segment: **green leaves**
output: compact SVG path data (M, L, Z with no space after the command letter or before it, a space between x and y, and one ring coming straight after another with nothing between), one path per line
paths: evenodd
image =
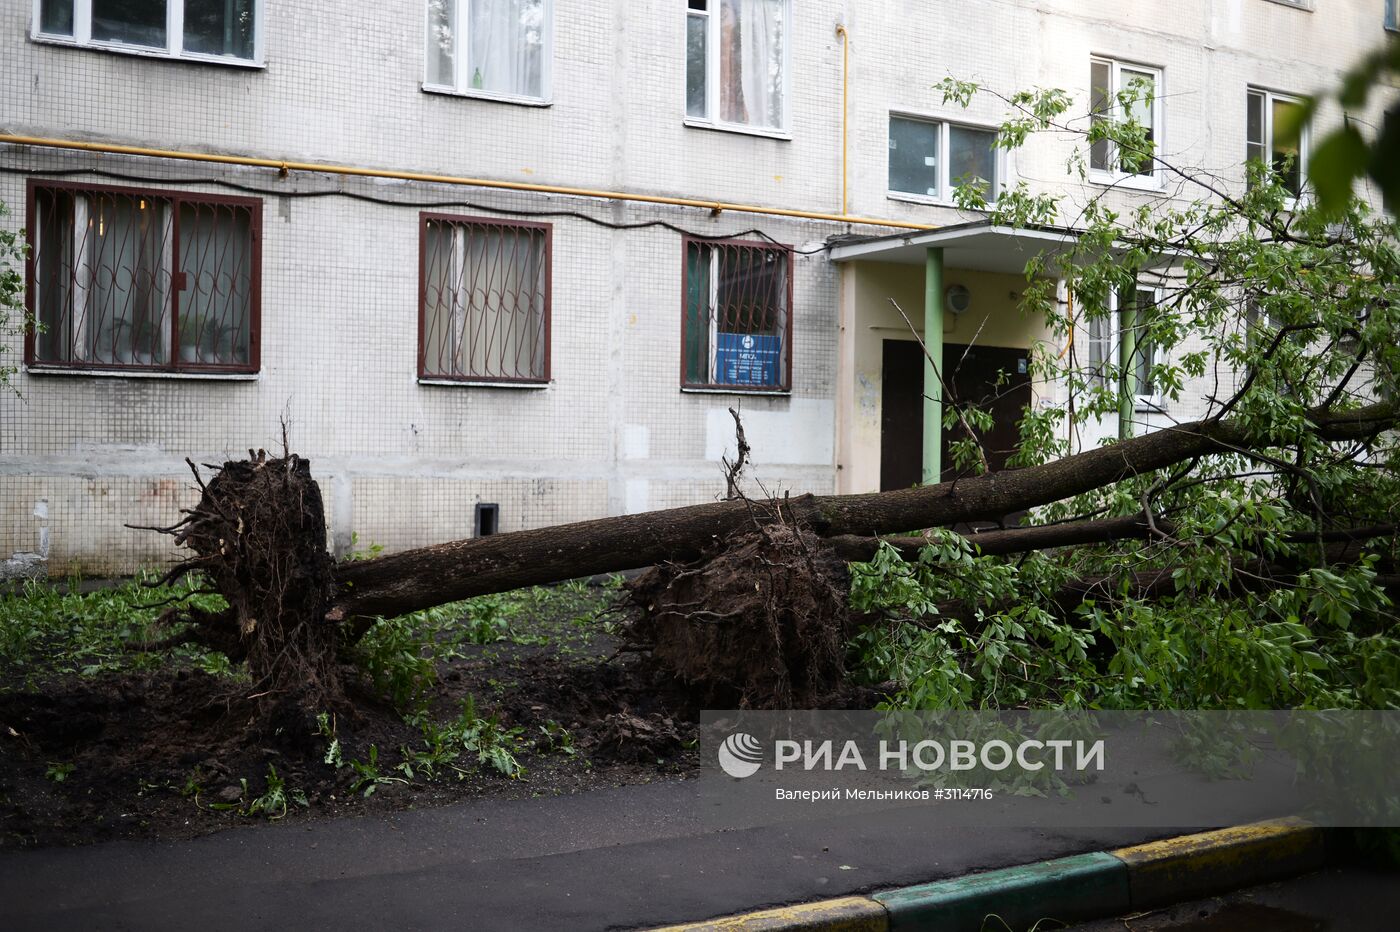
M27 246L21 234L0 227L0 391L13 388L9 378L19 370L9 357L11 343L34 324L25 306L22 271L27 253ZM0 201L0 223L3 223L8 211L4 203Z
M71 674L94 676L104 673L154 669L175 662L199 667L213 675L239 675L226 656L187 645L150 651L140 649L172 633L156 629L156 618L176 599L206 611L219 611L226 605L220 597L202 592L200 579L189 577L177 584L153 588L146 585L153 577L143 574L118 586L81 593L76 576L63 587L47 582L28 582L18 589L0 595L0 670L33 682L45 676Z
M1316 147L1309 164L1309 178L1321 207L1330 212L1339 213L1351 195L1354 181L1366 174L1371 161L1371 152L1362 136L1353 124L1347 122L1342 128L1329 135Z
M1280 540L1294 517L1277 504L1230 496L1217 497L1197 487L1194 513L1178 513L1182 540L1194 535L1199 544L1154 550L1144 544L1118 545L1004 559L978 556L946 532L935 535L916 562L883 547L870 564L852 566L854 605L876 617L852 642L850 665L863 682L898 682L886 705L895 709L1080 707L1122 709L1400 708L1400 662L1389 600L1377 586L1373 557L1343 568L1312 567L1292 585L1241 594L1232 578L1247 558L1263 551L1282 561L1308 560L1309 545ZM1136 597L1129 581L1140 566L1167 563L1174 588L1147 601ZM1076 605L1064 602L1065 581L1104 574L1104 581ZM1372 629L1381 620L1383 633L1355 634L1358 623Z
M1380 122L1376 140L1368 143L1350 121L1319 142L1309 166L1309 179L1317 193L1318 207L1326 216L1335 217L1345 214L1352 192L1352 184L1358 178L1369 177L1390 204L1400 204L1400 104L1392 104ZM1348 72L1335 98L1343 109L1350 111L1358 110L1367 104L1372 89L1385 83L1388 76L1400 76L1400 41L1390 40L1387 45L1370 53ZM1305 110L1308 117L1317 110L1317 100L1310 100Z

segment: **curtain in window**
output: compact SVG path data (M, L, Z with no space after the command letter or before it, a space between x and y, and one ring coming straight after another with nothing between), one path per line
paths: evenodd
M73 36L73 0L42 0L40 11L40 31L52 35Z
M544 378L544 287L542 254L543 236L539 231L507 229L496 232L473 231L466 245L467 292L463 339L460 345L461 370L474 375L493 378L529 380Z
M170 212L163 202L132 197L100 195L67 195L55 193L40 197L40 250L37 260L40 319L46 329L39 345L41 361L89 363L118 366L166 364L170 353L168 332Z
M454 0L428 0L427 62L427 83L453 88L456 82L454 67L455 61L455 13L456 5Z
M533 97L543 97L543 77L545 18L545 0L465 0L469 5L470 68L469 87L504 94Z
M692 11L687 14L687 115L703 119L709 117L707 93L708 39L709 17L707 13Z
M781 128L783 124L783 67L785 32L783 14L786 0L721 0L720 19L720 87L721 119L728 122L768 128Z
M1094 377L1102 380L1107 378L1106 370L1116 357L1114 342L1114 323L1112 314L1107 314L1085 320L1086 338L1086 363Z
M522 227L472 225L433 221L428 226L425 248L426 291L424 296L423 371L426 376L531 381L545 379L546 341L546 293L545 236L542 230Z

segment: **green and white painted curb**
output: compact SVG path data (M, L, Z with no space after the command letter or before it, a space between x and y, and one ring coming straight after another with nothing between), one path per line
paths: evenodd
M668 927L665 932L818 932L894 932L917 929L933 932L980 932L987 918L995 915L994 927L1021 931L1046 918L1065 923L1106 917L1221 893L1317 870L1326 862L1324 830L1299 819L1285 819L1172 838L1117 850L1090 853L889 890L866 896L844 897Z

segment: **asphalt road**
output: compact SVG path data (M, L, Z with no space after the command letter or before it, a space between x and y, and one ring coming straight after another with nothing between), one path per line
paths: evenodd
M699 919L752 908L864 891L1140 842L1176 832L1163 828L1035 831L1030 829L931 828L908 809L746 828L718 829L704 818L694 781L612 789L560 798L479 802L381 817L239 829L180 843L119 842L81 848L0 852L0 929L184 929L188 930L255 929L589 929L624 928Z

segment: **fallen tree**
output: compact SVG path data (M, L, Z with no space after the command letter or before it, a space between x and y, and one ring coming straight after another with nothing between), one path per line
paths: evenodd
M248 661L259 696L301 709L303 719L343 700L336 667L340 649L360 638L375 620L494 592L647 566L658 566L630 590L644 618L632 631L631 642L655 654L672 672L721 697L768 705L812 704L841 681L841 646L851 632L840 562L869 559L882 544L877 535L998 518L1217 453L1270 459L1281 438L1255 435L1235 420L1190 423L1029 468L996 472L922 488L870 494L727 501L452 542L368 560L334 564L325 551L320 496L306 460L289 453L275 459L258 450L246 461L226 463L206 485L199 505L174 527L161 529L196 553L167 574L166 581L197 571L230 603L222 614L171 612L171 619L191 623L182 636ZM965 534L985 554L1001 554L1168 536L1171 526L1148 513ZM1311 412L1308 431L1324 442L1364 442L1396 424L1396 405L1384 402L1359 409ZM892 538L890 545L912 556L924 539ZM745 664L718 660L738 656Z
M726 501L457 541L338 566L331 617L360 629L368 618L401 614L469 597L566 579L693 559L744 528L779 520L802 526L820 537L869 536L988 520L1051 503L1213 453L1248 454L1279 445L1280 438L1252 435L1243 423L1226 419L1184 424L1030 468L1000 471L925 487L867 494ZM1364 441L1396 424L1396 405L1382 403L1350 410L1320 410L1309 413L1309 428L1319 440ZM1023 529L1006 533L1028 535L1033 532Z

